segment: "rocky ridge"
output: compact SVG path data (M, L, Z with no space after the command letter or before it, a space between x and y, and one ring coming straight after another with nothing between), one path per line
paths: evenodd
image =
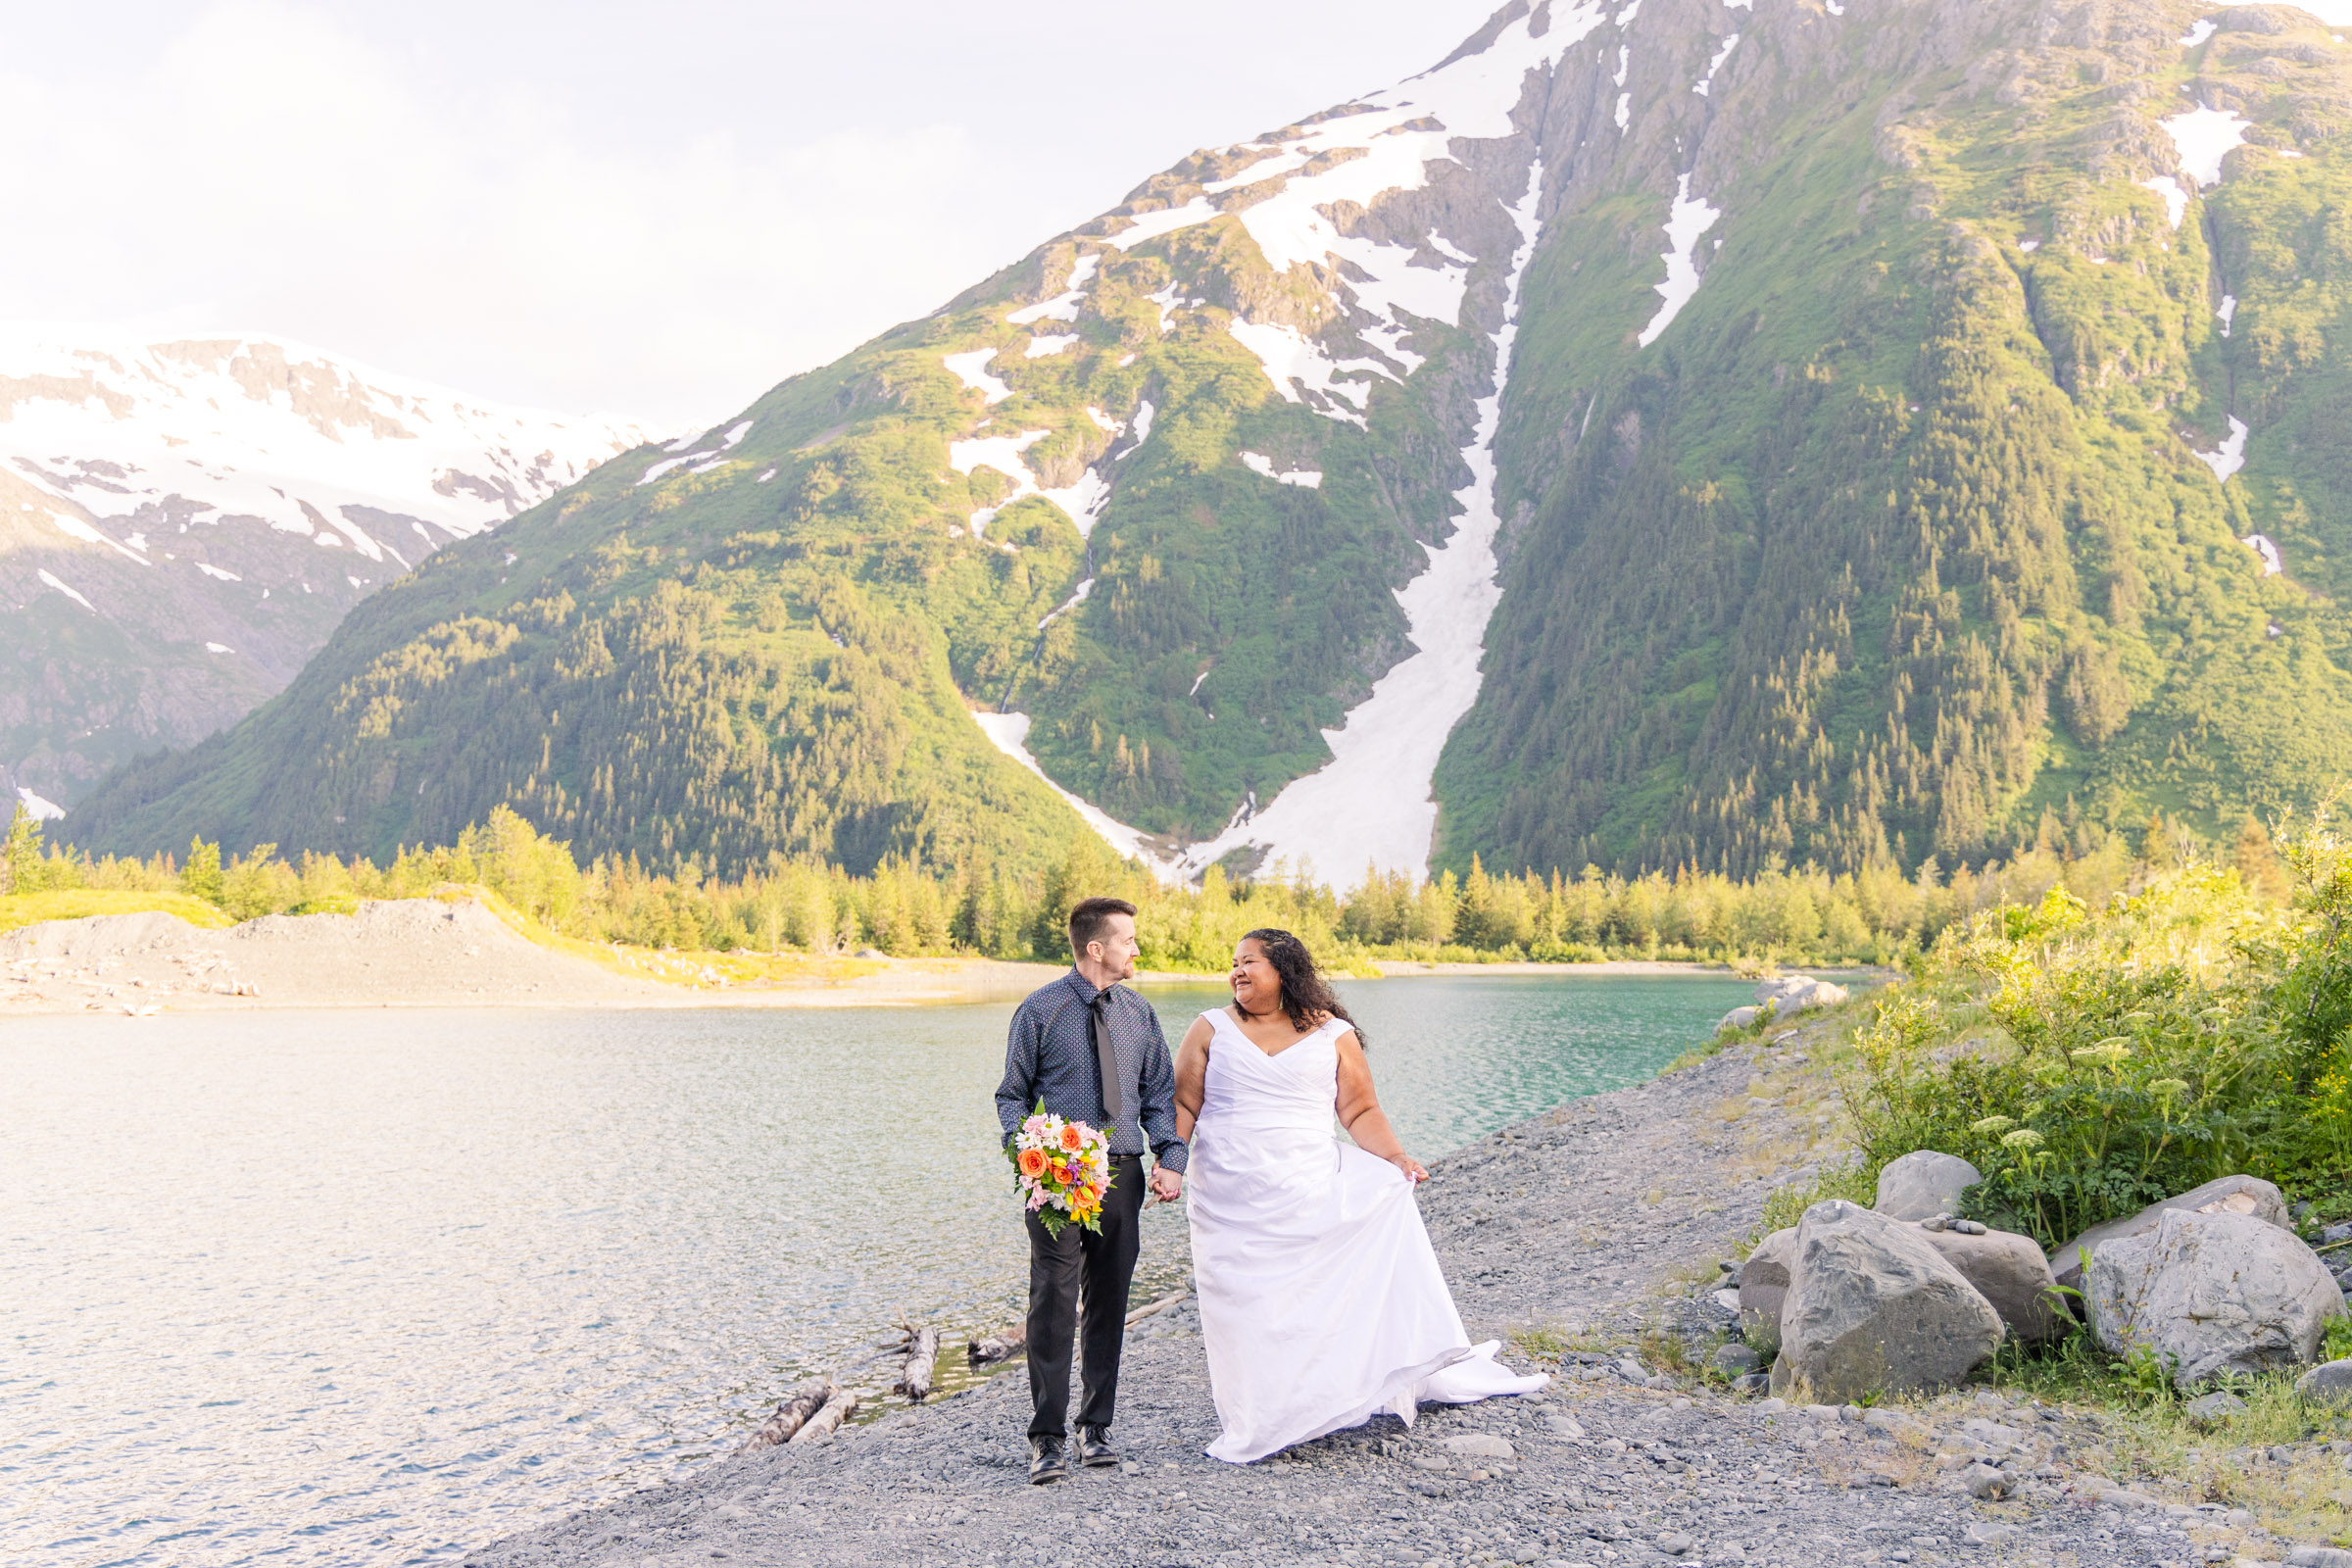
M354 606L449 542L497 526L646 437L632 421L611 416L578 417L492 403L368 368L301 344L256 335L155 340L93 332L65 336L21 331L0 335L0 793L27 791L41 815L75 803L106 769L144 752L195 743L283 688Z

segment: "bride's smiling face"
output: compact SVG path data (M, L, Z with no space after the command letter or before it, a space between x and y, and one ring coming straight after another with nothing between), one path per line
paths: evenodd
M1229 978L1236 1004L1246 1012L1261 1014L1277 1010L1282 1004L1282 989L1277 971L1262 952L1260 944L1252 939L1245 939L1238 945Z

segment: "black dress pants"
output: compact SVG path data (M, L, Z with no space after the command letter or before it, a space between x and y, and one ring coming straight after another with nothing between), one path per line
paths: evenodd
M1026 1354L1033 1403L1029 1436L1065 1437L1074 1341L1083 1302L1083 1398L1077 1424L1106 1428L1111 1426L1130 1287L1140 1245L1140 1211L1147 1189L1142 1155L1112 1155L1113 1183L1105 1197L1098 1235L1074 1223L1064 1224L1058 1237L1051 1236L1035 1212L1025 1215L1032 1251Z

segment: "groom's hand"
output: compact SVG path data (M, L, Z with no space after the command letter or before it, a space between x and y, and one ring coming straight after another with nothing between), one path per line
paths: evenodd
M1149 1183L1152 1195L1161 1201L1175 1201L1181 1197L1183 1182L1181 1173L1163 1166L1154 1169Z

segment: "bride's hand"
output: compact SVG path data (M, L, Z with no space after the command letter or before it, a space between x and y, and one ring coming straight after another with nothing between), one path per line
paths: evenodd
M1420 1163L1409 1155L1400 1152L1391 1158L1390 1162L1397 1167L1410 1183L1418 1184L1428 1179L1428 1172Z

